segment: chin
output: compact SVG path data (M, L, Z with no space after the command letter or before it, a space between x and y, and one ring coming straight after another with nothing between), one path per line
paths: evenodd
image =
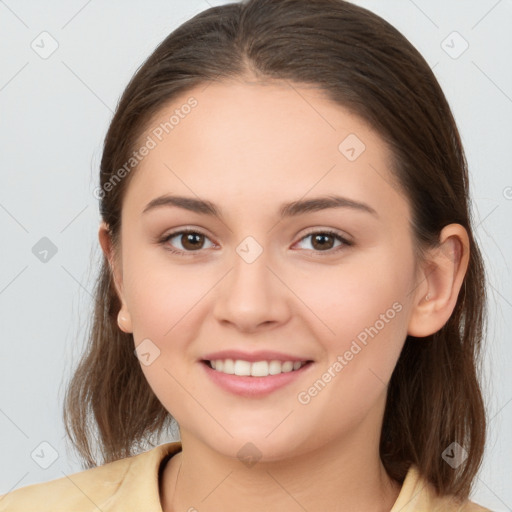
M282 460L299 455L304 451L307 444L304 439L295 439L290 433L286 432L279 434L275 432L268 435L269 431L262 432L260 429L252 427L243 429L243 433L231 431L233 438L226 436L202 440L213 449L224 456L238 459L250 467L252 462L272 462Z

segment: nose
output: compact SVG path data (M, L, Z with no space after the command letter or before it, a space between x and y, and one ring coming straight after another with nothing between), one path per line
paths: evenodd
M273 262L269 255L268 251L264 250L253 260L241 251L234 254L232 267L216 288L214 314L218 322L235 327L240 331L248 333L264 329L274 328L285 323L289 320L292 309L291 304L293 294L286 282L286 276L282 275L281 267Z

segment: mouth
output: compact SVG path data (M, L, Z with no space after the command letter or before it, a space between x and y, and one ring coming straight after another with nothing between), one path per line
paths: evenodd
M229 375L257 377L265 377L298 371L303 367L313 361L307 360L299 361L285 360L283 361L275 359L271 360L249 361L241 359L228 359L205 360L201 361L214 371Z
M250 353L239 351L223 351L206 355L199 361L210 381L224 391L233 394L249 398L262 398L285 387L303 377L314 364L312 360L272 351L260 351L256 353Z

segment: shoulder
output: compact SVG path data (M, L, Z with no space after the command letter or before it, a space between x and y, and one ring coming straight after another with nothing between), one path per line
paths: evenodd
M101 509L115 503L120 505L137 502L144 504L151 500L159 505L158 480L158 473L161 462L167 455L177 453L181 448L180 443L166 443L142 453L46 482L29 485L9 492L0 496L0 511L17 512L35 510L36 505L38 512L68 512L72 510L76 512Z
M462 502L457 500L452 496L438 496L431 484L422 478L417 468L413 464L410 468L403 483L401 491L391 511L389 512L485 512L492 512L491 510L469 500Z
M69 475L46 482L28 485L12 491L0 497L0 511L11 511L34 510L37 504L37 510L60 511L65 509L72 510L81 510L86 504L90 505L94 504L98 505L106 500L115 490L119 486L131 464L131 458L127 458Z

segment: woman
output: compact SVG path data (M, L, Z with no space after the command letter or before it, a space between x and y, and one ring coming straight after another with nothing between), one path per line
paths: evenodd
M398 31L373 13L341 0L251 0L207 9L179 27L165 39L128 83L106 136L97 195L102 217L98 238L105 256L97 283L96 304L89 345L69 387L65 407L67 431L88 469L72 476L19 489L0 499L0 510L94 510L197 511L262 510L487 511L468 499L484 450L486 417L476 370L485 314L484 269L470 221L467 166L457 127L443 93L425 60ZM179 426L180 442L162 444L145 451L145 443L168 430L174 418Z

